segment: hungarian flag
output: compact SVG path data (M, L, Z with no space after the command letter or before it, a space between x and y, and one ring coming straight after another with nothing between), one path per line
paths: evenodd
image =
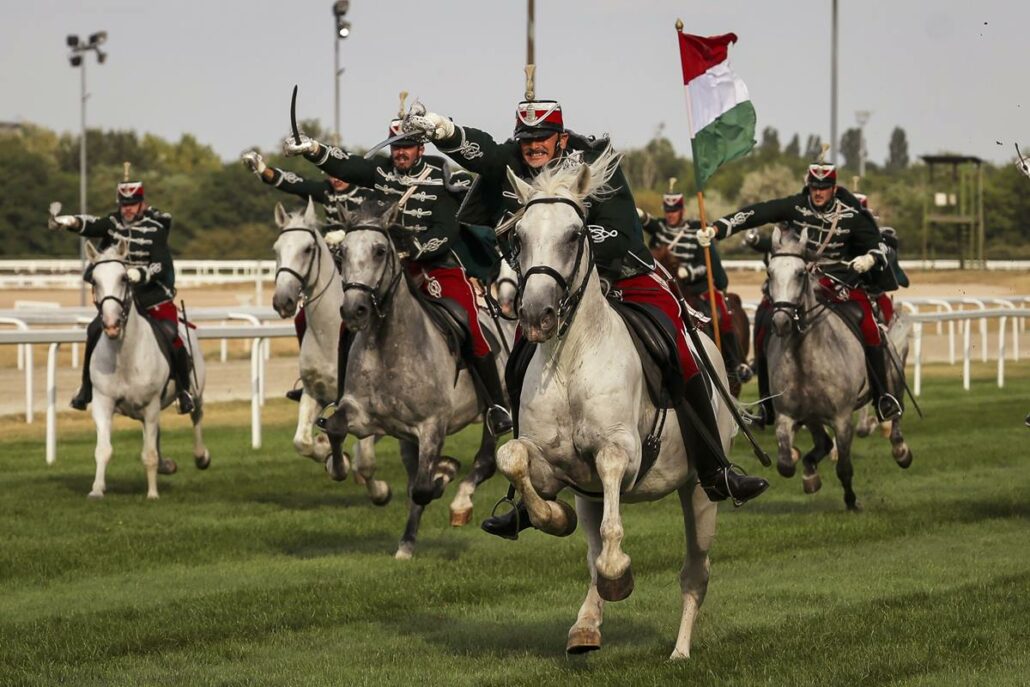
M731 69L728 62L728 45L737 41L735 33L707 37L685 34L679 31L679 43L684 83L686 87L693 158L697 188L703 189L707 181L722 164L742 156L751 150L754 145L756 118L746 85Z

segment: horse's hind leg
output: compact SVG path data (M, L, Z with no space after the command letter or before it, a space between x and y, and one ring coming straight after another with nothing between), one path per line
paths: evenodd
M401 458L408 475L408 485L407 490L409 506L409 514L404 533L394 557L399 560L409 560L414 552L416 539L424 506L416 504L412 497L412 490L418 475L419 465L419 448L416 443L408 441L400 441L400 448Z
M892 447L892 454L898 466L906 470L911 464L913 459L913 455L902 434L901 427L901 418L895 418L891 424L890 440Z
M835 431L838 456L836 467L836 472L844 491L844 498L847 509L854 512L861 510L852 486L853 474L853 467L851 457L851 452L854 430L851 413L850 412L837 418L835 422Z
M389 503L392 497L392 492L388 483L382 480L375 479L374 475L377 467L375 457L375 444L378 438L374 435L357 440L354 449L354 454L355 482L364 482L371 501L374 505L383 506Z
M689 657L693 625L697 614L706 594L710 572L709 550L715 533L717 506L711 502L696 483L682 486L678 492L684 519L686 546L686 555L680 574L680 583L683 599L682 616L676 643L670 659L683 659Z
M821 479L817 470L818 463L833 450L833 442L821 424L817 422L810 422L808 426L813 438L814 446L802 459L803 471L803 491L808 494L815 494L821 487Z
M92 403L92 413L97 430L97 441L95 452L96 471L92 489L87 496L92 499L103 499L106 488L106 468L112 455L111 432L114 404L112 399L95 393Z
M159 497L157 485L158 464L159 460L158 443L160 408L160 397L156 397L147 407L144 411L143 428L143 446L141 458L146 470L148 486L147 493L147 498L153 500Z
M204 442L202 429L203 409L203 401L202 396L198 395L195 400L195 406L190 415L193 427L194 440L193 453L195 464L198 469L204 470L209 467L211 460L209 452Z
M569 630L566 651L570 654L580 654L600 649L602 641L600 627L603 621L604 602L597 590L597 572L595 562L601 551L601 541L600 528L603 512L603 504L577 496L575 500L577 516L583 524L588 546L587 559L590 582L586 596L579 610L575 624Z
M496 470L496 465L494 453L496 449L496 438L490 433L485 422L483 425L481 442L469 474L459 483L456 494L450 505L450 525L457 527L464 526L472 519L473 507L472 497L478 485L493 475Z

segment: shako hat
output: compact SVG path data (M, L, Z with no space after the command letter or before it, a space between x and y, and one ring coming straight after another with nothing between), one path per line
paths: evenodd
M673 212L679 210L683 210L684 206L684 194L675 192L675 185L678 180L674 177L669 178L668 190L663 196L663 210L666 212Z
M825 156L830 146L824 143L822 150L817 160L813 163L809 165L806 176L806 185L809 187L823 189L832 187L837 184L837 171L835 165L825 162Z
M535 97L534 81L535 65L527 65L525 69L526 73L526 84L525 99L518 104L516 114L516 122L513 136L515 140L530 140L546 138L556 133L561 133L565 131L561 107L557 100L540 100Z
M124 164L123 181L118 184L116 192L117 202L121 205L132 205L144 201L144 189L142 181L135 180L131 180L130 175L131 164L127 160Z

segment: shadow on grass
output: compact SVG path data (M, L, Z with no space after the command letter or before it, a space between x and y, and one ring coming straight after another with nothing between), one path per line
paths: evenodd
M139 477L117 477L105 476L106 489L105 496L145 496L147 492L147 482L145 472L141 464ZM91 472L87 474L63 475L52 477L50 481L59 485L64 489L74 494L84 497L91 491L95 474ZM176 492L175 475L158 475L158 490L160 495L172 494Z

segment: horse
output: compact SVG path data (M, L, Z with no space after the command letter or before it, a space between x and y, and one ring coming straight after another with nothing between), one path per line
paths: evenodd
M112 454L111 435L112 420L115 412L143 422L143 449L141 457L146 469L148 499L158 499L157 477L160 459L160 411L175 400L174 384L169 384L170 368L153 328L133 301L132 288L126 277L127 242L123 239L100 253L89 240L85 244L86 257L92 265L93 299L103 324L104 337L98 342L90 363L90 374L93 384L92 415L97 428L97 443L95 451L96 472L89 499L102 499L106 488L105 473ZM193 354L194 383L190 391L194 398L194 408L190 415L194 431L193 454L197 468L206 469L210 464L210 454L204 443L201 429L205 367L199 343L193 329L180 322L179 335Z
M362 438L382 433L397 438L408 477L409 516L395 555L398 560L409 560L414 552L417 533L424 507L440 497L461 466L456 459L441 454L446 437L483 418L478 397L470 371L459 368L446 337L432 321L423 304L412 277L408 274L397 244L407 241L406 230L395 224L399 205L389 207L367 202L356 213L344 215L345 238L339 244L344 276L342 314L345 325L355 336L348 356L345 383L335 414L324 423L332 447L331 470L335 476L343 472L341 441L348 432ZM495 472L494 452L497 441L484 424L481 441L470 472L460 483L450 506L451 525L460 527L471 521L475 488ZM496 357L501 372L507 357L502 349ZM480 326L489 327L485 317Z
M669 244L658 244L650 248L653 257L669 275L673 277L689 305L695 310L709 317L709 323L704 326L705 333L710 337L714 337L713 328L717 321L712 317L708 302L697 296L691 295L686 281L677 277L680 261L670 249ZM736 356L724 352L723 357L725 364L735 359L739 363L746 363L750 350L751 332L750 322L738 293L726 291L723 296L731 319L737 345ZM734 397L739 398L741 390L741 383L747 381L751 375L750 368L730 371L729 389Z
M287 213L280 202L275 206L275 220L280 232L274 246L276 257L275 290L272 306L283 319L295 316L302 299L308 327L300 345L299 366L303 389L293 443L298 453L328 467L330 449L328 440L323 433L313 433L314 424L323 409L337 400L337 358L340 339L342 294L339 269L320 231L313 201L309 198L307 206L303 212ZM373 505L386 505L391 498L390 485L374 478L375 462L374 437L358 440L355 458L355 469L360 481L364 482Z
M697 484L696 471L681 439L678 422L671 418L658 429L658 412L647 392L642 364L625 323L606 299L591 256L584 204L592 197L603 197L620 158L609 148L592 163L546 168L529 184L509 170L508 177L524 212L514 225L512 243L521 273L519 316L523 334L538 345L526 370L519 407L519 436L498 449L497 465L520 493L534 527L555 536L567 536L582 520L587 537L590 584L574 625L569 630L566 651L575 654L599 649L604 602L625 599L634 589L630 558L622 549L623 530L620 503L657 500L675 491L682 507L686 540L686 558L679 576L684 605L672 659L688 658L694 620L705 595L709 576L708 552L715 530L717 507ZM653 430L660 438L660 449L652 468L641 476L642 442ZM726 405L716 406L720 444L728 453L734 422ZM713 342L702 335L705 349L724 384L727 375ZM575 493L575 509L556 497L567 487Z
M802 459L804 492L813 494L822 486L816 465L823 456L835 449L837 458L836 472L843 489L846 508L850 511L861 510L852 485L851 447L855 428L853 411L871 402L871 394L862 343L847 323L829 310L833 307L817 299L809 253L805 248L807 236L804 231L800 236L775 228L772 240L773 249L767 267L770 298L773 302L772 329L775 336L768 337L766 343L770 374L770 385L777 414L778 471L785 477L793 476L798 454L792 443L795 430L802 423L810 429L817 447ZM901 433L900 420L894 419L891 432L892 453L898 465L905 469L911 464L912 454ZM903 315L898 315L892 340L906 336L908 327ZM903 385L898 368L891 364L889 388L895 389ZM833 428L834 442L830 441L825 427Z

